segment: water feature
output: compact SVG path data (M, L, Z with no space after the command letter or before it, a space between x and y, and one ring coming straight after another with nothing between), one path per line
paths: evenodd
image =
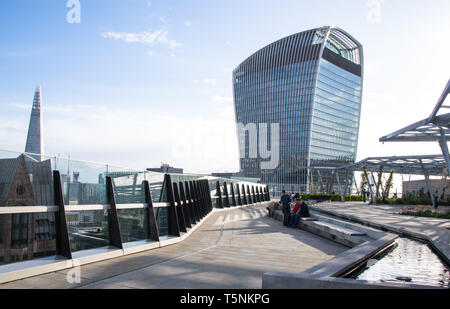
M450 288L450 269L433 251L430 246L425 243L403 237L398 237L393 244L370 259L364 264L344 276L350 278L375 282L388 282L405 283Z

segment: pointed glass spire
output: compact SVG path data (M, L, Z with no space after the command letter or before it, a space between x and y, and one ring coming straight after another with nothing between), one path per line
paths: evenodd
M34 108L40 109L41 105L41 87L38 85L37 84L34 96L33 105L33 109L36 109Z
M33 105L31 113L29 126L27 140L25 150L26 153L42 154L43 152L42 137L41 132L42 134L42 128L41 99L42 101L41 92L41 87L38 85L35 92L33 101ZM41 156L31 156L38 161L41 161Z

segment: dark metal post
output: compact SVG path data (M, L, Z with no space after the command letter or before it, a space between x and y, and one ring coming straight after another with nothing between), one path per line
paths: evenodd
M208 206L211 212L213 210L213 206L212 202L210 186L209 187L209 182L208 180L204 180L205 184L205 188L207 195L207 200Z
M253 204L253 203L251 195L250 187L251 186L247 185L247 192L248 198L247 196L248 202L249 204Z
M170 204L168 208L168 235L176 236L180 236L180 230L177 213L175 204L172 184L171 177L169 174L165 174L164 185L165 183L165 188L167 196L167 202Z
M245 188L244 184L242 184L242 188L243 200L243 205L247 205L248 204L247 202L247 198L245 190Z
M270 197L269 186L267 185L266 187L267 201L270 201Z
M193 206L196 222L200 221L201 219L201 217L199 207L196 190L195 189L193 181L189 181L190 192L190 196L193 201Z
M57 207L58 205L58 212L55 212L55 220L56 254L67 258L72 260L67 224L65 213L64 201L61 181L60 172L54 169L53 174L54 196L54 202Z
M108 209L108 217L109 237L109 241L110 245L123 249L122 241L121 237L120 228L117 212L113 185L111 176L106 176L106 181L107 201L110 206L110 209Z
M187 223L184 215L184 211L182 205L181 206L181 201L178 189L178 187L177 183L173 183L174 199L176 203L176 206L175 206L177 214L179 225L180 231L183 232L187 232Z
M195 221L193 222L191 215L191 210L190 203L191 202L187 201L185 193L184 186L183 182L180 182L179 185L180 193L180 197L183 204L185 218L186 220L186 226L189 228L191 228L194 223L195 225Z
M155 241L159 241L159 238L158 227L154 210L152 199L149 182L146 179L143 183L144 187L145 197L145 201L148 205L147 213L148 221L148 239L154 240Z
M204 219L205 213L203 206L203 203L201 195L201 192L199 187L199 183L198 181L194 181L193 184L194 184L194 188L196 193L198 203L198 207L201 220L203 217Z
M240 206L244 205L242 203L242 197L240 191L239 184L236 184L237 192L236 190L237 194L237 201L239 206Z
M232 200L232 205L233 207L237 206L235 193L234 188L234 184L232 183L230 183L231 192Z
M223 208L222 197L220 186L220 184L218 180L216 183L216 207L219 208Z
M203 208L204 212L204 216L206 216L209 212L208 206L206 200L206 192L203 179L198 182L200 193L201 201Z
M224 207L230 207L229 195L228 192L227 184L228 183L224 182L224 196L225 200Z
M257 203L256 194L255 193L255 189L253 185L252 184L252 189L253 199L253 203Z

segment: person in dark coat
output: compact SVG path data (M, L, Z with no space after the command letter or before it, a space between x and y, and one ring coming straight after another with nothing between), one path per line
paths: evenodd
M307 205L302 199L303 198L299 195L295 196L296 204L292 212L288 227L296 227L300 218L303 217L309 217L309 209Z
M288 226L289 221L290 217L290 207L291 197L287 194L285 190L283 190L282 193L282 195L279 203L282 207L282 209L284 216L283 224L286 226Z

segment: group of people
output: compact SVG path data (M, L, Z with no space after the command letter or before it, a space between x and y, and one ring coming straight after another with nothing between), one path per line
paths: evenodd
M302 196L296 194L292 197L283 190L281 198L279 202L272 202L268 208L270 217L273 217L276 206L281 206L284 215L283 222L284 226L291 227L296 227L301 217L309 217L309 209L306 203L302 200ZM291 208L291 202L296 202L292 210Z

